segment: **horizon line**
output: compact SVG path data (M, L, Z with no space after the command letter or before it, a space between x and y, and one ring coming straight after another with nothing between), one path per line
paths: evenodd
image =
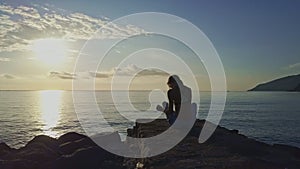
M0 89L0 91L74 91L70 89L69 89ZM113 91L111 90L106 89L94 90L87 90L83 89L81 90L73 90L75 91ZM151 90L146 90L137 89L133 90L113 90L116 91L153 91ZM246 92L249 90L228 90L225 92ZM193 90L191 91L207 92L213 92L210 90ZM217 92L224 92L222 91L214 91ZM169 91L167 90L161 90L164 91Z

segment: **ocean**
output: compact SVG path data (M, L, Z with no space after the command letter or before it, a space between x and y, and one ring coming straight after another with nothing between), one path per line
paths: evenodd
M21 147L36 136L42 134L57 137L68 132L76 132L86 134L80 123L83 119L91 123L84 125L91 132L97 125L97 132L106 132L112 129L126 136L126 130L134 125L135 119L142 118L162 118L165 116L155 110L155 105L161 103L162 98L157 95L157 100L152 98L149 103L149 91L130 91L129 95L131 103L136 110L133 111L127 107L130 105L127 100L114 102L109 91L96 91L95 94L97 104L104 118L103 121L95 120L94 115L100 113L90 109L91 98L87 98L88 91L81 91L77 96L80 111L86 113L77 117L73 102L72 91L47 91L0 91L0 142L4 142L10 146L16 148ZM225 109L219 125L231 129L238 129L240 133L257 140L272 144L277 143L290 145L300 147L300 93L286 92L228 92ZM210 105L210 92L200 92L200 103L197 103L198 107L198 111L197 118L205 119ZM117 91L116 95L123 95L125 91ZM122 110L121 117L118 110Z

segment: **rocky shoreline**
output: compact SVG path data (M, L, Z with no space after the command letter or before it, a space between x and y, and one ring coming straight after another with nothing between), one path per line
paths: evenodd
M192 129L189 133L180 143L170 150L158 156L143 159L125 158L112 154L103 149L93 142L89 137L76 133L68 133L56 139L46 136L37 136L23 147L19 149L15 149L11 148L4 143L0 143L0 169L96 169L105 168L128 169L136 168L137 164L141 164L144 168L181 168L226 169L269 169L298 169L300 165L300 149L295 147L277 144L271 145L256 141L238 133L238 130L231 130L218 126L211 138L203 144L198 144L198 137L205 121L203 120L197 120ZM135 137L149 137L164 132L169 126L165 119L157 119L149 123L142 123L139 119L133 128L128 130L128 136Z

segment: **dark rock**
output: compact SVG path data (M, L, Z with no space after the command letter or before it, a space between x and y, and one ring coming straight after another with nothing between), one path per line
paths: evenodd
M275 144L272 146L279 150L291 153L297 158L300 159L300 149L296 147L286 145L280 144Z
M170 150L160 155L153 157L142 159L124 159L124 165L128 168L135 168L135 165L139 162L143 163L145 168L200 168L207 169L216 168L221 169L225 168L234 169L264 169L268 168L273 169L281 168L298 169L300 165L300 160L299 156L300 150L297 148L288 146L270 145L256 141L238 133L238 130L231 130L218 126L213 134L205 143L201 144L198 143L198 138L203 126L205 122L204 120L197 120L194 126L189 133L180 143ZM135 127L127 134L140 137L148 137L159 134L166 130L168 128L165 120L156 120L152 122L144 124L142 123L137 123Z
M27 163L27 166L31 166L33 168L37 168L39 164L54 160L60 156L58 152L58 144L57 140L47 136L37 136L26 145L26 146L7 154L3 156L2 155L2 159L6 160L6 163L9 164L16 159L18 159L16 165L22 163Z
M59 143L57 139L49 137L50 136L41 135L40 136L36 136L35 138L28 142L28 144L23 148L21 148L21 150L28 149L32 149L36 147L38 148L40 147L44 147L45 149L49 149L56 152L57 150L58 152L59 147Z
M71 133L67 133L59 137L58 140L59 144L61 144L65 143L70 142L84 138L87 138L87 136L73 132L69 132Z
M271 145L256 141L238 133L238 130L231 130L218 126L213 134L205 143L199 144L198 139L200 133L206 120L197 120L193 127L184 139L177 145L170 150L157 156L143 159L125 158L112 154L100 147L94 141L99 142L104 147L110 144L112 139L117 143L114 150L118 150L122 148L117 146L119 144L131 144L127 142L122 142L118 133L109 133L93 136L92 139L86 136L75 133L68 133L62 136L58 139L51 138L47 136L38 136L29 142L26 146L19 149L13 149L3 143L0 144L0 169L98 169L105 169L112 168L116 169L127 168L136 168L137 164L143 168L195 168L210 169L214 168L223 169L269 169L281 169L285 168L294 169L298 169L300 165L300 149L298 148L279 144ZM128 129L128 137L145 138L157 135L165 131L170 127L168 123L165 119L158 119L151 122L143 123L150 120L137 120L136 124L132 129Z
M116 166L121 166L123 158L118 157L106 151L95 144L91 139L86 136L76 133L68 133L58 138L60 139L56 139L46 136L37 136L29 142L26 146L19 149L12 149L4 143L0 144L0 169L57 169L61 168L65 169L98 168L110 168L110 166L114 166L115 168L119 168ZM117 165L111 161L118 162Z
M106 159L112 156L110 154L99 147L90 147L86 148L78 149L77 151L70 155L65 155L54 161L51 168L60 169L69 169L67 168L74 169L87 169L85 168L92 169L98 169L101 165L105 159Z
M85 138L81 138L81 139L68 142L64 143L60 145L60 153L62 153L64 155L72 154L73 153L77 150L83 148L91 147L93 146L97 146L90 138L86 137Z
M293 90L299 92L300 92L300 82L299 85Z
M235 129L231 130L230 131L230 132L235 134L239 134L239 131Z
M0 159L0 168L3 169L33 169L38 167L38 164L35 162L30 160L18 159L14 159L10 160L5 160L1 161Z
M7 144L3 143L0 143L0 160L1 158L1 157L6 155L14 151L15 149L10 148Z

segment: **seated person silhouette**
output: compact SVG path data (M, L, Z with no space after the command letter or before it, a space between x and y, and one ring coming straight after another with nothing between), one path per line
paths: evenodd
M194 110L196 106L196 104L191 105L191 99L192 95L191 93L191 89L183 84L183 83L177 75L173 75L168 78L167 86L168 85L170 89L169 89L167 93L169 103L165 102L163 102L163 106L158 105L156 109L165 113L168 121L171 126L174 123L178 116L180 112L185 113L183 117L191 118L195 118Z

